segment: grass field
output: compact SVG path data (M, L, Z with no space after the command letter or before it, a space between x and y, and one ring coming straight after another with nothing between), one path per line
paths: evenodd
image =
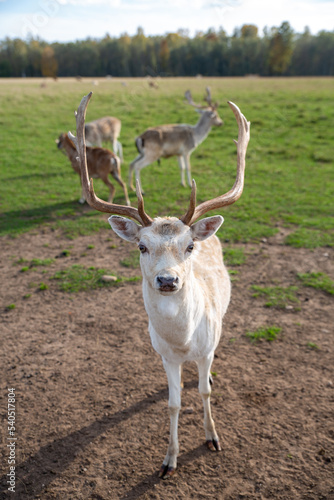
M127 182L128 165L137 154L133 138L150 126L166 123L196 123L198 116L183 100L184 90L191 89L195 102L203 98L205 86L210 85L213 99L220 102L220 115L224 121L223 127L213 129L208 137L191 156L192 176L196 179L198 190L198 202L214 197L229 190L233 185L236 169L236 151L233 139L237 138L237 123L225 101L230 100L236 103L251 123L251 140L248 148L245 189L239 202L224 210L225 222L219 232L220 237L231 242L257 240L272 235L281 227L289 228L286 243L295 246L316 247L334 244L334 175L333 154L334 134L333 79L327 78L272 79L252 78L192 78L186 79L160 79L158 89L151 89L145 79L127 79L125 87L120 79L101 79L96 87L91 80L61 79L57 81L48 81L45 88L40 87L41 81L36 79L0 80L0 146L1 150L0 187L0 235L9 234L14 236L43 224L63 229L69 237L106 227L106 217L79 205L80 183L67 158L57 150L55 140L61 132L75 131L74 112L83 96L93 89L93 96L87 112L87 121L110 114L122 120L121 140L124 152L123 177ZM183 215L188 203L190 190L180 185L180 175L176 157L146 167L142 172L146 211L152 215ZM106 199L108 193L101 181L94 181L97 195ZM115 202L124 203L122 190L117 184ZM136 203L135 195L131 193L131 202Z

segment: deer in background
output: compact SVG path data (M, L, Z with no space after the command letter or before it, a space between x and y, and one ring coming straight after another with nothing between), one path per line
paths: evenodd
M231 204L238 200L243 192L246 151L250 136L250 124L234 103L228 103L236 118L239 130L237 145L237 171L235 183L230 191L196 206L196 184L193 180L189 208L181 218L167 217L152 219L145 211L140 186L137 180L138 208L116 205L102 201L94 194L93 181L88 178L84 132L84 123L87 106L92 93L83 98L76 114L77 138L71 136L77 147L82 171L82 182L88 203L98 211L114 214L109 219L110 226L120 237L137 245L141 254L140 262L143 278L143 298L149 321L149 331L153 347L161 356L168 380L169 392L170 436L168 448L159 475L163 478L169 478L176 471L178 450L178 419L181 402L181 374L182 364L187 361L196 361L199 373L199 390L204 404L204 427L207 446L213 452L221 450L210 407L210 369L222 330L222 321L230 300L230 278L223 262L221 245L215 233L223 222L223 217L219 215L197 220L206 213Z
M167 158L173 156L177 156L181 174L181 184L185 187L185 172L186 170L188 184L191 188L191 174L190 155L205 139L213 126L220 126L224 123L217 113L218 103L213 104L209 87L206 88L207 95L206 97L207 105L203 106L195 103L192 98L189 89L185 94L188 103L194 107L201 115L199 120L195 126L185 124L165 125L158 126L147 129L144 133L137 137L135 141L139 154L131 163L129 169L129 186L134 191L133 180L133 170L135 173L136 180L140 181L140 170L162 157Z
M101 147L95 147L95 148L87 146L86 152L89 176L95 178L100 178L107 186L110 192L108 201L112 203L115 191L115 188L108 178L110 173L114 178L122 187L127 205L130 206L130 201L128 197L127 188L121 177L121 163L119 157L109 150ZM74 170L78 173L81 179L81 172L75 145L67 135L62 133L56 141L58 149L64 150L69 159ZM85 195L85 191L82 187L82 195L78 203L84 204L86 200Z
M117 154L123 161L123 151L121 143L118 140L121 130L121 122L118 118L112 117L104 117L99 119L89 122L85 124L85 134L87 143L90 147L94 145L102 147L102 141L110 141L112 144L114 153Z

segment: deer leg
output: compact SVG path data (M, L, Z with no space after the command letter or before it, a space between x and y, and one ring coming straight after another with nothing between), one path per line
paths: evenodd
M208 356L203 358L198 361L197 362L199 373L199 391L201 395L203 401L204 411L204 426L206 439L206 443L208 447L211 451L220 451L221 449L218 436L215 429L215 425L211 415L210 396L211 392L210 381L210 370L213 359L214 354L213 352Z
M117 156L118 154L118 145L116 137L114 137L113 139L112 137L113 151Z
M110 182L108 178L108 174L106 175L100 175L101 180L108 186L110 193L108 198L108 202L112 203L115 192L115 188L111 182Z
M186 187L185 180L185 165L183 156L178 156L178 161L180 169L181 175L181 182L182 186Z
M140 154L130 163L129 168L129 175L128 182L129 186L132 191L135 191L135 188L133 184L133 172L135 168L137 162L143 158L143 156L144 155Z
M113 145L113 149L114 153L118 155L122 161L124 160L123 155L123 151L122 144L116 139L114 139Z
M184 161L186 169L187 175L187 179L189 187L192 187L191 173L190 156L189 154L185 155L184 156Z
M121 186L123 190L127 205L127 206L131 206L130 199L129 201L128 194L126 185L124 182L121 178L120 171L120 166L118 161L117 166L117 171L112 173L112 174L115 179Z
M141 169L147 166L155 161L159 158L159 156L153 155L148 156L144 155L140 155L130 164L129 171L129 184L131 189L135 191L132 180L133 174L133 170L135 171L135 175L136 181L138 180L140 185L141 185L140 178L140 173ZM143 192L142 190L142 194L144 194Z
M82 204L84 204L86 201L84 188L83 187L81 183L82 194L80 200L79 198L79 203Z
M177 466L177 457L179 449L178 442L178 420L181 403L181 367L179 364L171 363L163 358L164 367L168 378L169 396L168 407L169 405L170 425L170 436L168 450L159 473L159 477L166 479L173 475Z

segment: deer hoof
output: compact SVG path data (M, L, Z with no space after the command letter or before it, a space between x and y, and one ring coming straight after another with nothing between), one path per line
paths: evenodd
M214 452L217 451L221 451L221 447L219 441L220 440L213 439L212 440L208 440L207 439L206 444L209 449L209 450Z
M163 464L160 469L159 473L159 477L162 479L168 479L176 472L176 468L167 466Z

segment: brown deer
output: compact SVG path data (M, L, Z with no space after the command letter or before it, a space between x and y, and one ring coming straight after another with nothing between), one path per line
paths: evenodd
M90 146L97 146L102 147L102 141L110 141L112 144L114 153L117 154L123 161L123 151L122 146L118 139L121 131L121 121L117 118L108 116L89 122L85 124L85 133L87 144Z
M114 178L122 187L127 205L130 206L130 201L128 197L127 187L121 177L121 163L119 157L109 150L101 147L92 147L86 146L86 152L89 176L93 178L100 178L108 187L110 192L108 201L112 203L115 191L115 188L108 178L110 173ZM80 166L75 145L69 137L63 132L56 141L57 145L60 150L64 150L69 159L74 170L81 176ZM86 202L85 191L82 187L82 195L78 202L82 204Z
M199 120L195 126L186 124L164 125L149 128L144 133L137 137L135 141L139 154L131 163L129 167L129 184L131 189L134 190L133 181L133 171L137 180L140 182L140 173L141 169L162 158L167 158L173 156L177 156L181 174L181 184L185 187L185 172L186 170L188 184L191 188L191 174L190 155L205 139L213 126L220 126L224 123L217 113L218 104L212 102L210 89L207 87L206 105L202 106L194 103L189 90L184 94L190 105L194 106L201 115Z
M219 215L197 220L207 212L232 204L238 200L243 192L246 151L250 136L250 124L234 103L228 103L236 118L239 130L237 145L237 171L235 183L230 191L196 206L196 186L193 180L189 209L181 218L167 217L152 219L145 211L140 186L137 180L138 209L104 202L95 196L93 182L88 176L84 131L85 112L92 93L82 99L76 115L77 129L77 138L73 137L79 154L83 185L88 203L98 211L115 214L108 219L112 229L122 238L136 244L141 253L140 261L143 277L143 298L149 321L149 331L153 347L161 356L167 374L169 391L170 437L167 452L160 470L160 477L168 478L176 471L178 448L178 419L181 402L181 380L182 364L187 361L196 361L199 373L199 390L204 404L204 427L207 446L213 452L221 450L210 407L210 369L222 330L222 321L230 300L230 281L228 272L223 262L221 245L215 233L223 222L223 217Z

